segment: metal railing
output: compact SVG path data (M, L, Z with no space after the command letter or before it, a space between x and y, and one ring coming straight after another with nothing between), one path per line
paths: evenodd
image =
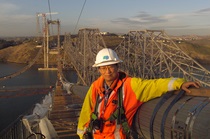
M0 132L0 139L36 139L43 138L43 136L40 132L39 126L37 126L31 127L33 132L35 133L30 133L30 132L25 126L22 121L23 116L29 114L31 114L32 113L35 106L34 104L30 109L21 115L14 121L4 129L1 131ZM37 102L39 103L45 98L41 98L40 101Z
M26 128L23 124L22 119L23 115L20 116L12 123L6 128L0 132L0 139L33 139L33 138L35 139L35 135L31 134ZM32 130L36 132L34 133L40 133L39 126L37 126ZM39 136L41 135L36 134Z

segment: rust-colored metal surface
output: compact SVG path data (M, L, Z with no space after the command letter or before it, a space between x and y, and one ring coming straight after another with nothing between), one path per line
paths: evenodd
M73 94L70 95L65 92L60 90L60 91L56 89L56 92L53 97L53 105L52 110L50 113L49 118L51 121L60 139L79 139L79 138L76 134L77 125L78 121L79 113L81 109L82 101L79 97Z

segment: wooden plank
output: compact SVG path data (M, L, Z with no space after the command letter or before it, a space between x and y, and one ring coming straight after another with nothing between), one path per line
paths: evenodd
M70 95L66 94L63 90L63 93L60 89L59 92L53 95L53 105L51 113L50 111L49 119L53 125L60 139L74 138L76 139L80 138L76 135L77 124L79 115L79 113L81 109L82 100L77 96L73 95Z

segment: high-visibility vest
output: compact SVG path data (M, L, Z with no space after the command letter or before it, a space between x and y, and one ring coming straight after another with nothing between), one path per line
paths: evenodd
M130 135L130 128L126 118L124 109L123 104L122 89L122 85L118 90L118 107L115 111L108 119L109 120L104 120L103 122L109 121L113 121L117 120L117 124L121 124L123 131L123 132L128 138ZM91 121L87 129L88 132L92 132L92 131L94 127L93 122L98 119L97 112L98 107L99 103L99 94L97 97L96 104L94 110L94 111L91 115Z

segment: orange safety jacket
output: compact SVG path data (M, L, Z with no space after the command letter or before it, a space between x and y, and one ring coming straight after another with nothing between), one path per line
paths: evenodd
M110 116L114 113L117 108L118 95L117 94L118 90L122 85L123 105L125 111L125 115L127 120L130 127L132 123L133 117L140 105L154 98L159 97L163 94L169 91L176 90L180 89L181 85L186 81L181 78L172 78L148 79L136 78L128 77L125 73L119 72L118 79L115 80L116 83L110 95L106 107L104 104L104 78L101 76L91 85L88 91L84 100L83 105L81 110L78 124L77 133L81 138L86 131L91 119L91 115L94 111L96 103L97 97L99 95L100 102L98 105L98 118L102 118L105 121L101 132L98 130L93 130L93 137L96 139L116 139L118 138L125 139L127 135L123 134L121 125L117 125L116 121L109 121Z

